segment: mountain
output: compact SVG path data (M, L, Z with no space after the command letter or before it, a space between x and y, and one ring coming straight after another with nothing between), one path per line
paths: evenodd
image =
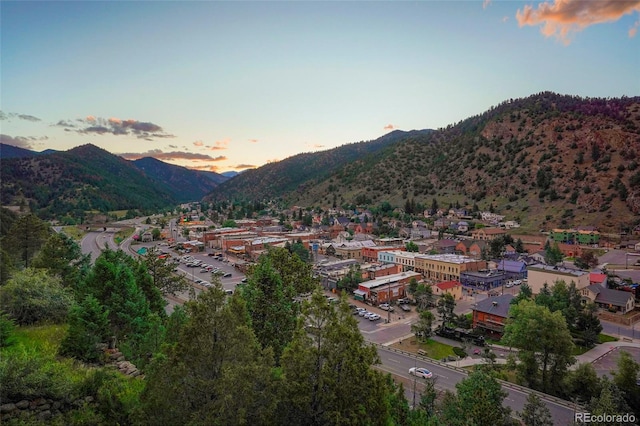
M302 154L246 172L222 185L211 194L212 199L230 198L256 200L279 198L289 205L315 206L324 208L353 205L375 207L385 202L400 208L415 206L413 213L420 214L435 203L441 207L460 205L469 209L493 210L523 224L523 232L569 226L592 225L615 233L640 221L640 97L615 99L585 98L543 92L524 98L507 100L483 113L437 131L393 132L373 142L348 145L323 152Z
M144 172L147 177L165 188L171 194L173 198L179 202L195 201L201 199L228 178L217 173L200 171L188 169L184 167L168 164L151 157L145 157L132 162L137 168Z
M301 185L305 187L312 186L314 182L320 182L346 165L361 158L378 152L406 137L430 134L431 130L416 130L407 132L396 130L373 141L348 144L332 149L319 152L298 154L281 161L267 164L259 168L244 171L215 189L206 199L218 200L234 198L247 200L266 199L280 197L296 191Z
M522 99L508 100L484 113L429 134L411 135L386 149L381 155L367 156L346 165L321 181L309 181L283 196L293 204L330 206L335 198L338 205L351 204L378 205L384 201L403 208L408 200L429 208L435 200L442 207L457 203L470 209L474 206L484 210L492 209L522 223L527 231L566 226L591 225L614 232L640 221L640 98L605 99L576 97L544 92Z
M130 162L93 145L83 145L67 151L47 155L24 158L3 159L0 174L1 181L0 202L4 205L17 205L27 202L32 210L45 219L68 215L77 219L83 217L87 211L96 211L103 212L128 209L155 210L176 204L176 200L170 191L156 181L150 179Z
M222 175L227 177L230 178L237 176L240 173L236 171L229 171L221 173Z
M38 156L44 154L38 152L18 147L11 145L0 143L0 159L19 158L26 158Z

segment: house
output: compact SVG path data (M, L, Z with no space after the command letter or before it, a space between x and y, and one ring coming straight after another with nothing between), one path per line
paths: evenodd
M468 232L469 228L469 226L468 222L464 221L460 221L459 223L458 221L458 231L462 233L464 233Z
M475 240L489 241L499 237L505 236L507 234L504 229L496 228L480 228L472 231L472 238Z
M472 309L473 328L478 329L495 338L499 339L502 335L504 331L505 322L508 317L512 299L516 296L509 294L504 294L496 297L490 297L477 303Z
M445 294L451 294L455 300L462 300L462 284L458 281L452 280L438 283L433 286L433 295L443 296Z
M594 303L600 308L613 312L624 314L633 310L635 305L635 296L631 292L609 289L599 284L594 284L586 287L581 290L581 294L584 302L588 300Z
M590 285L592 285L597 284L602 286L606 286L607 280L607 275L602 273L591 272L589 276L590 278Z

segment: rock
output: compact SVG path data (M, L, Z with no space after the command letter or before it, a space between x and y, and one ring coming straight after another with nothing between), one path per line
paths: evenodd
M120 355L117 359L117 361L125 361L125 357L121 355L121 357Z
M0 405L0 413L9 413L14 411L17 409L16 405L12 403L10 403L6 404Z
M51 405L49 404L45 404L37 407L38 411L49 411L51 409Z
M94 400L95 399L91 396L88 396L84 398L84 401L88 403L92 403Z
M22 400L17 403L16 402L16 407L19 409L23 410L28 408L30 404L28 400Z
M52 415L51 411L47 410L45 411L43 411L38 414L38 418L39 418L42 420L47 420L51 418L52 416Z

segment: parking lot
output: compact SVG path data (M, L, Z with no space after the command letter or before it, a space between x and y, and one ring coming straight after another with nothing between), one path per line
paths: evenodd
M195 266L187 266L188 262L181 260L178 266L178 273L182 274L198 288L203 289L205 288L196 281L201 280L210 284L214 279L213 272L203 272L203 265L209 265L221 271L217 276L225 290L230 290L234 291L236 286L246 277L234 267L232 262L226 259L222 260L209 256L205 253L189 253L188 256L190 256L195 260L199 260L202 264ZM183 255L177 258L182 259Z

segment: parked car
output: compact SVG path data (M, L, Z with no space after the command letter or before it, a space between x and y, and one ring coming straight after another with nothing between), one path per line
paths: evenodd
M202 268L200 271L200 273L205 273L209 271L205 268Z
M373 313L367 318L371 321L376 321L381 319L381 316L377 314Z
M231 277L233 275L230 273L226 273L222 276L225 278Z
M410 312L411 311L411 307L409 305L403 304L404 305L400 305L400 309L401 309L406 312Z
M432 372L431 372L425 368L419 368L413 367L409 369L409 374L424 378L429 378L433 377L433 376Z
M367 314L371 314L365 309L360 311L359 312L359 316L363 316L363 317Z
M400 305L406 304L410 304L410 299L408 298L400 298L402 299L398 299L397 303Z
M388 304L386 303L379 305L379 308L383 310L393 312L394 310L394 308Z

